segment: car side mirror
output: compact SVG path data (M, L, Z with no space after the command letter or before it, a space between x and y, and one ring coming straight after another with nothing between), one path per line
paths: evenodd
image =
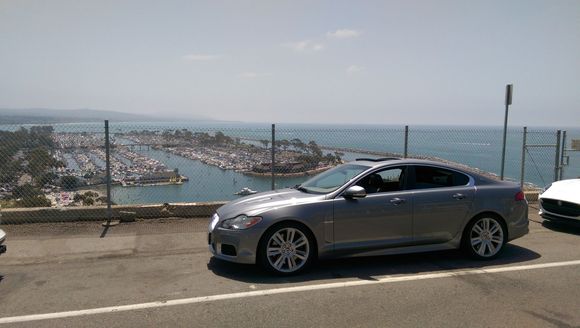
M343 197L353 199L357 199L366 197L367 194L365 189L364 188L360 186L354 185L345 190L344 194L343 192Z

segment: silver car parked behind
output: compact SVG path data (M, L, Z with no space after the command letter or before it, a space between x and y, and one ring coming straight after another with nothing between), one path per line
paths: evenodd
M356 161L340 165L316 176L294 188L261 193L241 198L220 207L210 220L208 241L210 250L216 258L239 263L258 263L273 273L285 275L298 273L304 270L317 258L394 254L462 248L477 259L491 259L497 256L508 241L525 235L528 231L528 206L521 188L514 183L499 181L436 162L406 159L361 159Z

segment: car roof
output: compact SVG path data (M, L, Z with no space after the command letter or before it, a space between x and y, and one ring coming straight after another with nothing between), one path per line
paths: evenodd
M415 164L428 165L443 166L453 168L457 168L454 166L446 163L429 160L421 159L404 158L406 159L399 158L389 157L387 158L379 158L375 159L367 158L359 158L354 161L350 162L350 164L356 164L371 167L379 167L386 166L394 164L406 165Z

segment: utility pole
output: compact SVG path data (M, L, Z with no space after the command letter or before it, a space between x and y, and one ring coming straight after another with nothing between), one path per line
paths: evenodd
M105 142L106 164L106 175L107 197L107 225L110 225L112 216L111 201L111 181L110 158L110 152L109 129L109 121L105 119Z
M276 142L275 135L275 124L272 124L271 127L272 136L271 137L271 146L272 144L271 153L271 189L275 191L275 140Z
M512 103L512 98L513 86L512 84L508 84L507 86L506 84L505 106L505 116L504 120L503 139L502 153L501 166L501 171L500 176L501 180L504 180L505 163L506 143L507 132L508 114L509 105L513 104Z

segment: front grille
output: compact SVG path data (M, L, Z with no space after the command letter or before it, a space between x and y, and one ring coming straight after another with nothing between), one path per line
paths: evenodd
M211 244L211 233L208 233L208 244Z
M569 202L562 201L551 199L541 199L541 204L542 208L549 212L556 214L561 215L572 217L576 217L580 216L580 205Z

